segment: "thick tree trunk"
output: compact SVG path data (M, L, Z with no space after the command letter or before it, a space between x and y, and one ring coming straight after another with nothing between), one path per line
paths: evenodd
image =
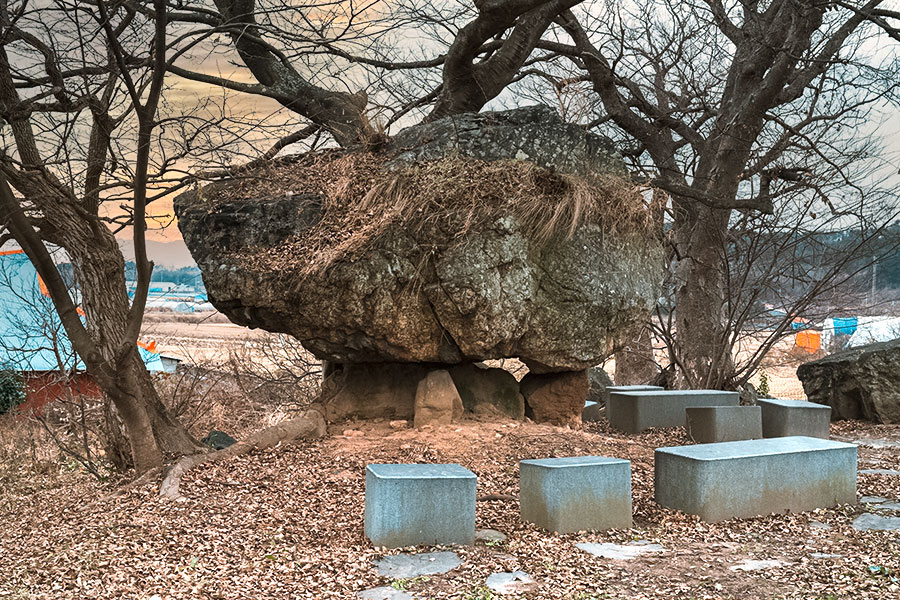
M124 260L114 237L106 228L94 230L90 238L84 237L64 246L71 257L82 295L82 301L88 328L105 360L104 365L88 365L99 385L112 402L126 430L135 469L140 472L161 466L164 458L194 453L202 448L179 423L170 417L158 394L136 346L127 343L124 337L129 304L124 275Z
M677 382L680 388L719 388L726 383L732 369L732 359L725 329L725 241L730 211L695 205L687 209L677 211L674 227L677 260L675 269L676 355L679 359Z

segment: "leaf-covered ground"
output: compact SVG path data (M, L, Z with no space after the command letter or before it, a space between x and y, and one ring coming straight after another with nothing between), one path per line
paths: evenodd
M656 505L652 499L653 448L687 443L680 430L654 431L639 435L614 434L603 425L589 425L584 432L530 424L469 422L437 432L419 432L382 423L343 424L324 440L283 447L199 469L186 476L181 487L186 498L176 502L159 499L154 483L121 494L78 473L26 474L7 480L0 491L0 598L246 599L354 598L358 590L392 584L420 599L451 598L478 600L495 597L484 586L488 574L523 569L537 581L536 590L519 597L552 599L627 598L727 598L900 599L900 532L855 531L850 524L867 506L851 505L805 513L729 521L713 525ZM508 535L507 542L454 548L464 564L443 575L393 582L377 575L372 561L390 552L373 547L363 536L364 468L370 462L459 462L478 474L478 494L497 494L508 499L477 502L477 527L496 529ZM632 460L635 521L632 529L556 536L519 521L516 500L519 459L598 453ZM574 547L579 542L624 542L637 539L656 541L667 551L625 562L596 558ZM862 438L900 441L900 427L845 423L832 426L832 437L849 441ZM860 445L860 468L900 469L900 446ZM858 493L900 499L900 476L860 474ZM747 572L730 569L748 559L780 561L779 567ZM838 556L814 559L815 553Z

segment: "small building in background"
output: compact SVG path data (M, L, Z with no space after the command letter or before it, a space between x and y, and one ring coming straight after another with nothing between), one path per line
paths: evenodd
M13 371L23 378L25 390L23 408L39 411L49 402L70 397L102 398L102 392L74 351L49 296L49 291L26 255L20 250L0 251L0 370ZM167 359L165 364L154 343L139 342L139 351L150 372L172 372L177 364L177 359Z

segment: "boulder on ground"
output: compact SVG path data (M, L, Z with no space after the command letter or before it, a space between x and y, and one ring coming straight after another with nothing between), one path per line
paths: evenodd
M414 425L418 430L428 425L442 425L449 424L461 417L464 410L462 401L448 370L436 370L428 373L418 384L415 397L414 418Z
M524 399L520 391L518 382L512 374L502 368L492 368L476 363L451 367L449 371L466 410L477 413L489 413L495 411L515 419L524 419Z
M581 417L590 388L588 372L584 371L541 374L529 373L521 380L520 387L526 403L526 414L536 422L563 425L581 425Z
M588 369L589 384L590 388L587 400L596 403L602 407L606 405L609 395L607 388L614 385L613 382L602 366L596 366Z
M651 233L649 210L625 174L624 164L606 140L560 120L551 108L535 107L502 112L451 116L401 132L379 154L359 150L317 152L266 166L179 196L175 203L179 227L201 271L212 303L235 323L293 335L320 359L343 363L437 363L447 365L510 357L521 358L535 372L573 371L587 368L607 357L617 336L644 318L658 296L664 256L660 240Z
M433 366L419 364L397 363L361 363L357 364L334 365L322 384L320 400L324 406L326 419L331 422L349 417L368 418L411 419L413 415L417 389L419 383Z
M900 423L900 339L853 348L803 364L796 370L809 401L830 406L832 420L849 419L861 419L878 423L895 424Z

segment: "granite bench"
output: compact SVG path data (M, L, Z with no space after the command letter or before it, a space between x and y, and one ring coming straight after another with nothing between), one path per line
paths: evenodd
M695 443L712 443L763 438L762 431L761 408L757 406L714 406L710 407L687 407L686 412L685 425L688 435Z
M630 528L632 524L631 467L628 460L596 456L524 460L519 463L520 489L519 493L521 518L550 531L565 533L586 530L602 530L614 528Z
M476 475L458 464L369 464L366 469L365 504L365 534L375 545L392 548L423 544L459 544L468 545L474 543L475 527Z
M605 405L591 400L586 402L582 412L582 422L594 422L602 420L604 412ZM621 391L660 391L665 389L661 387L649 385L622 385L618 386L606 386L606 392Z
M606 416L612 428L629 433L637 433L652 427L668 427L685 426L685 409L689 407L704 406L738 406L740 393L714 390L651 390L649 391L615 391L610 393L606 409Z
M655 449L655 499L660 505L697 515L705 521L714 522L736 517L749 517L774 513L803 511L856 502L857 462L857 446L850 444L810 437L789 437L705 444Z
M828 438L830 434L831 407L811 402L785 399L759 398L756 403L762 408L762 428L763 436L767 438L794 436L804 436Z
M646 385L613 385L606 388L609 392L617 391L621 392L630 391L661 391L666 389L660 386Z

